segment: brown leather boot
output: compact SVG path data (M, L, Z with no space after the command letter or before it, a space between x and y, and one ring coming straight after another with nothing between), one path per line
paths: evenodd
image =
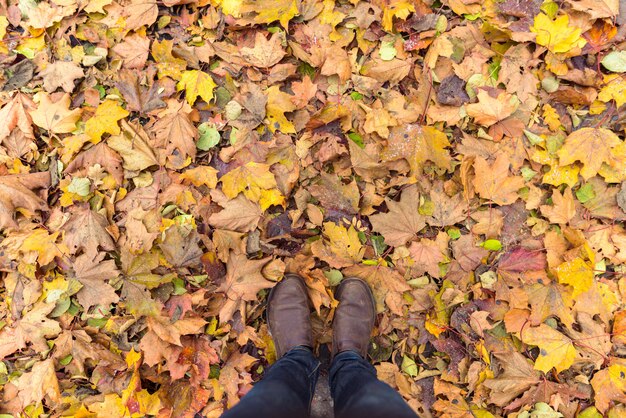
M332 352L333 356L341 352L351 350L356 352L365 358L367 354L371 334L376 318L376 311L374 297L367 283L357 277L350 277L343 280L337 289L335 297L339 302L333 321L333 345Z
M312 334L310 319L310 308L307 287L302 278L294 274L288 274L272 289L268 298L267 319L269 330L274 342L277 358L279 358L296 346L304 346L313 347Z

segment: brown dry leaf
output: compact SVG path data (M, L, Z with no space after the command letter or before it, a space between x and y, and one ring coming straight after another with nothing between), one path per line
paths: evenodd
M55 61L54 63L48 64L44 70L39 74L43 77L44 83L44 88L49 94L55 91L60 87L67 93L71 93L75 88L75 81L85 76L83 69L81 67L70 61Z
M439 264L445 261L446 257L442 252L437 242L424 238L417 242L413 242L409 247L409 252L413 261L415 262L415 268L419 271L426 272L433 277L440 277L441 274Z
M149 52L150 42L149 38L136 33L125 36L123 41L113 46L112 51L113 51L122 58L123 66L130 69L139 69L143 68L148 58Z
M125 29L129 31L135 30L143 26L148 26L155 22L158 16L158 8L156 0L131 0L125 3L124 6L123 11L125 19Z
M268 40L264 34L260 32L256 32L255 39L255 43L253 48L243 47L240 51L241 55L247 62L256 67L263 68L269 68L276 64L284 57L286 53L283 49L282 45L281 32L275 32Z
M506 406L514 399L540 382L540 373L534 369L531 361L518 352L513 351L505 354L501 353L495 354L503 371L495 378L489 379L485 381L485 386L491 390L489 400L496 405L501 406Z
M292 90L294 94L291 98L291 100L298 110L299 109L304 108L315 95L318 90L318 85L313 83L312 79L310 77L306 77L301 81L297 81L292 84Z
M84 205L75 208L68 222L63 225L64 235L64 242L70 250L71 254L75 254L82 249L84 253L90 255L93 259L97 254L99 248L106 251L111 251L115 249L115 245L111 236L107 231L108 223L106 218L102 215L92 211L88 205Z
M243 194L239 194L237 197L224 203L223 208L220 212L214 213L208 218L208 223L214 227L217 228L242 232L247 232L255 230L262 216L262 212L260 206L256 203L249 200Z
M231 319L236 311L245 308L245 302L253 301L257 299L257 293L261 290L273 287L275 283L265 279L261 273L261 269L268 261L268 259L254 260L249 260L245 255L237 254L231 252L227 264L227 274L223 283L216 291L224 294L225 298L224 302L219 312L220 322L225 323Z
M371 223L375 231L380 233L384 238L386 243L391 246L400 246L414 238L426 225L424 218L418 211L420 203L420 196L416 184L404 190L403 189L399 203L388 199L387 204L390 212L384 214L380 213L369 217Z
M155 82L148 86L141 85L140 76L138 72L122 69L119 74L119 80L116 85L127 103L127 110L136 111L144 114L149 113L167 106L165 102L161 99L161 90L165 89L166 83ZM124 119L122 123L127 123Z
M475 176L473 184L480 197L491 201L499 205L509 205L515 202L518 198L518 190L524 187L524 181L522 177L518 176L510 176L509 169L510 163L508 158L504 154L500 154L492 164L481 157L476 157L474 164Z
M84 172L91 167L97 164L104 168L116 181L120 185L123 181L123 174L122 161L118 154L103 142L100 143L77 155L71 163L66 167L65 172L68 173L73 174L84 169Z
M77 294L78 301L87 311L91 306L100 305L108 306L119 301L119 297L112 286L104 281L108 280L110 282L118 277L120 273L117 268L114 260L103 260L106 253L99 253L94 259L88 254L83 254L77 257L74 262L72 267L76 278L83 286Z
M399 127L394 127L391 131L387 147L382 155L384 161L393 161L403 157L410 165L412 175L417 176L422 172L424 164L428 161L434 162L437 167L446 170L450 169L452 159L446 149L450 144L445 134L433 127L410 124Z
M617 363L595 373L591 380L591 384L594 390L594 395L595 405L602 414L607 411L613 402L626 403L626 366L621 363Z
M122 159L124 169L134 171L140 171L152 166L160 164L159 163L153 149L149 146L150 140L146 132L140 125L134 126L124 120L120 123L121 131L120 135L111 136L106 140L106 144L120 155Z
M425 218L428 225L441 227L448 226L461 222L467 218L469 210L468 205L460 192L450 197L443 191L443 187L441 183L437 183L433 187L430 193L430 198L434 207L433 214Z
M26 138L34 138L34 135L31 124L32 121L28 111L34 110L36 107L33 101L26 95L19 93L17 93L13 98L0 109L0 118L3 122L0 126L0 141L4 141L10 134L16 130L21 133L22 136Z
M13 325L4 327L0 332L0 357L4 358L18 350L25 348L30 341L34 350L40 351L48 350L47 338L55 337L61 332L61 328L57 320L49 319L48 316L55 308L55 304L47 304L43 302L37 302L28 312L24 313L22 318L16 321Z
M158 114L158 119L151 129L155 137L155 144L161 151L161 161L166 160L170 162L175 162L175 166L181 165L182 161L189 157L194 160L197 151L195 141L198 135L197 128L190 122L189 115L191 109L186 102L180 102L173 100L168 100L168 107Z
M573 303L571 294L566 287L555 283L548 284L550 285L535 284L526 288L529 303L531 307L531 312L530 319L532 325L538 325L545 321L548 317L556 317L564 324L570 328L574 321L571 311Z
M552 193L553 206L545 205L540 206L541 212L551 223L560 224L567 224L576 214L576 210L575 203L571 189L567 187L562 194L556 189Z
M496 98L492 97L485 89L480 89L477 94L479 102L467 105L466 107L468 115L474 118L475 122L481 125L488 127L512 115L519 106L519 101L516 96L502 91L498 93Z
M35 363L30 372L25 373L17 380L15 384L22 407L44 401L49 407L55 407L61 403L61 394L58 380L56 374L53 359L48 359L43 361Z
M17 227L17 223L15 217L17 209L27 210L31 215L36 211L45 211L49 209L47 203L31 190L48 187L50 184L50 177L49 173L33 173L25 175L5 176L0 177L0 230L10 227Z

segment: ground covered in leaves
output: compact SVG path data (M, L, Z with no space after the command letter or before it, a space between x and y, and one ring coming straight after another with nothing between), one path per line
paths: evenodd
M287 272L298 272L306 279L315 311L312 316L318 344L330 342L335 286L346 276L364 277L374 290L380 315L370 354L381 378L396 388L422 417L626 417L626 229L626 145L624 141L626 90L626 2L617 0L434 0L0 0L0 315L0 411L8 416L145 417L216 417L239 400L276 357L263 315L267 291Z

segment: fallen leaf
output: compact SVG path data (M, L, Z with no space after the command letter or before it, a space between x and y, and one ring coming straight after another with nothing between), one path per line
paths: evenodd
M112 100L106 100L97 107L95 114L85 123L85 132L90 138L93 143L97 143L100 141L103 134L108 133L112 135L120 135L120 128L118 125L118 121L127 117L130 113L125 110L116 102Z
M49 94L55 91L60 87L67 93L71 93L75 88L75 80L82 78L86 75L81 67L70 61L63 61L59 60L49 64L46 67L40 74L43 78L44 82L43 87Z
M569 15L564 14L553 20L544 13L540 13L534 18L534 23L530 30L537 34L536 39L536 43L540 45L545 46L552 52L557 53L563 53L568 52L574 48L581 48L587 43L581 36L581 29L570 25Z
M420 199L420 196L416 186L411 186L403 191L399 202L387 200L387 205L390 211L384 214L380 213L369 217L374 230L380 233L384 238L386 243L391 246L399 246L403 245L408 241L416 237L418 232L422 230L426 225L424 218L418 211Z
M438 167L447 170L450 168L451 160L449 153L445 148L451 146L445 134L433 127L409 124L401 127L396 127L392 129L388 142L388 145L382 156L384 161L392 161L402 158L406 159L410 166L412 175L417 175L423 171L424 164L428 161L432 161Z
M38 106L36 110L30 112L31 117L34 124L52 133L58 134L63 133L69 133L76 130L76 122L80 119L82 111L79 109L70 110L69 108L71 99L69 94L65 94L57 102L52 102L49 95L43 94L38 95L39 101Z
M223 304L219 312L219 318L222 323L229 321L237 310L242 310L245 306L245 302L253 301L257 299L257 293L261 290L273 287L276 283L267 280L262 276L261 271L262 267L268 262L268 259L256 260L250 260L244 255L231 253L228 259L227 268L227 274L224 283L215 291L224 293L225 299Z
M572 340L545 324L541 324L537 327L530 327L523 330L521 334L521 338L524 343L538 347L540 351L535 363L534 369L547 373L553 368L559 373L564 370L568 369L573 363L577 355L577 351L573 344Z
M192 70L190 71L183 71L180 80L177 85L177 90L179 91L184 89L186 99L189 105L193 105L197 99L198 96L202 98L208 104L213 98L213 91L216 85L210 75L204 72L196 70Z
M604 162L610 166L620 164L621 159L617 158L623 154L622 142L614 133L607 129L603 128L581 128L571 133L566 139L562 148L558 151L559 163L562 166L571 164L579 160L583 165L581 172L582 177L586 180L596 175Z
M282 47L280 32L275 32L268 40L264 34L260 32L256 32L254 46L253 48L245 47L240 50L241 55L247 62L256 67L263 68L268 68L273 66L279 62L286 54Z
M522 177L518 176L509 176L509 169L510 163L505 155L500 154L492 164L481 157L476 157L474 164L476 176L473 183L478 194L483 198L491 201L499 205L509 205L515 202L518 198L518 190L524 187L524 181Z
M544 205L540 206L541 212L551 223L560 224L567 224L576 214L576 207L571 189L567 188L562 194L557 190L555 189L552 196L553 206Z
M477 94L479 102L466 105L468 115L474 118L475 122L481 125L488 127L511 116L519 106L519 101L516 96L501 91L496 98L492 97L486 90L479 90Z

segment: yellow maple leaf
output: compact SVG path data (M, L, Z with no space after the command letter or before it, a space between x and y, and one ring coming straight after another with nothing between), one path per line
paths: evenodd
M175 80L180 80L181 76L187 65L186 61L180 58L177 58L172 55L173 41L169 40L163 40L162 42L154 41L151 48L151 54L156 62L158 73L158 78L162 78L168 76Z
M180 179L184 181L187 180L195 186L205 185L211 189L216 187L217 183L217 175L218 171L212 167L208 166L200 166L195 168L187 170L182 174L180 175Z
M254 23L267 24L278 20L285 29L288 29L288 22L294 17L299 14L299 12L296 0L246 0L240 10L244 13L254 12L258 14L254 18Z
M185 90L185 96L187 101L190 105L194 104L199 95L208 104L213 98L213 91L216 85L211 76L203 71L195 70L191 70L183 72L180 80L177 85L177 91Z
M221 177L222 186L222 190L226 196L232 199L242 192L251 201L258 202L263 210L273 205L284 205L285 200L283 195L276 189L277 185L274 174L269 171L269 165L261 163L250 162L242 166L234 169Z
M522 341L527 344L536 346L540 349L534 368L545 373L549 372L554 367L558 373L569 368L573 363L577 355L577 352L571 339L556 330L545 324L541 324L537 327L531 327L524 329L520 336Z
M614 99L618 108L626 103L626 80L620 74L612 74L604 76L604 85L597 96L599 100L605 103Z
M383 12L382 24L385 31L390 32L393 30L393 18L395 17L405 20L411 12L415 12L414 1L398 0L380 0L376 1L377 5L382 8Z
M569 165L579 160L584 166L581 171L581 175L586 180L596 175L604 163L617 168L621 163L623 159L624 148L622 142L616 134L609 130L604 128L582 128L571 133L566 139L562 147L558 152L559 161L561 166Z
M578 257L572 260L562 263L555 269L559 283L570 285L573 289L572 297L574 298L580 294L585 292L592 287L594 274L592 267L589 263Z
M432 161L440 168L449 170L452 160L446 148L450 146L447 136L442 132L433 127L410 124L392 128L389 138L387 147L382 154L383 161L392 161L401 158L406 159L410 166L412 175L416 176L422 172L424 164L428 161Z
M284 133L296 133L293 123L286 118L284 113L292 111L296 108L292 101L292 96L281 91L278 86L274 85L266 90L268 98L266 106L266 115L268 122L268 126L271 132L275 132L279 130Z
M212 0L211 3L214 7L220 8L224 14L232 16L236 18L241 17L241 8L243 3L242 0Z
M555 108L550 105L546 103L543 107L543 117L545 122L552 131L555 131L559 129L561 125L561 122L558 114Z
M533 26L529 29L533 32L537 34L536 39L537 44L547 47L550 52L557 53L565 53L574 48L581 48L586 44L586 40L581 37L581 29L574 26L569 25L569 15L562 15L553 20L544 13L540 13L535 17Z
M495 99L486 90L482 89L477 92L478 103L473 103L466 106L467 114L472 117L476 123L488 127L508 117L516 111L520 103L516 95L510 94L502 90Z
M37 259L39 264L43 266L50 263L57 257L62 257L70 251L63 243L56 243L60 231L49 234L45 229L36 229L30 233L21 245L20 250L25 251L33 251L37 253Z
M128 116L130 113L120 106L116 101L110 100L106 100L97 107L95 114L85 123L85 132L89 137L92 143L96 143L100 142L101 138L104 133L108 133L112 135L117 135L121 132L118 121Z
M33 121L36 125L53 133L70 133L76 129L76 122L80 119L81 113L81 109L69 110L71 100L70 95L67 93L54 103L47 93L38 93L39 104L37 110L29 112Z

